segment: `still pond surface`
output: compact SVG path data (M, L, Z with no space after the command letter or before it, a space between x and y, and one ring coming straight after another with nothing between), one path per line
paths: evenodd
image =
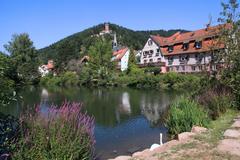
M82 102L89 115L95 116L95 129L96 149L96 153L99 159L104 159L116 157L118 155L126 155L138 150L142 150L149 147L154 143L159 143L159 132L163 133L163 141L167 141L167 129L164 127L163 120L170 102L176 98L179 94L169 91L146 90L144 89L141 90L126 88L96 89L80 88L58 88L50 89L38 87L27 87L20 92L22 98L6 107L0 109L1 112L13 115L17 117L24 108L24 107L29 106L29 107L40 104L42 110L47 110L52 104L59 105L64 101L77 102Z

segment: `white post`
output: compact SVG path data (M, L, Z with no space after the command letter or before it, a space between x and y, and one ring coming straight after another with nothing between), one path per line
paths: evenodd
M160 146L164 145L163 144L162 139L162 133L160 133Z

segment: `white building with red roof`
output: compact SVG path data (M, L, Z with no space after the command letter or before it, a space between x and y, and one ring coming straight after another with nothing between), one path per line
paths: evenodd
M117 50L113 52L112 62L113 61L117 62L117 68L121 70L122 71L124 71L128 69L128 65L130 52L130 49L126 47L124 47L122 48Z
M38 70L42 77L43 77L49 74L49 73L53 72L54 68L54 64L53 60L48 60L48 64L46 64L39 66Z
M142 51L140 63L141 65L152 64L159 64L162 70L162 72L166 72L170 71L187 73L188 72L200 72L205 70L208 71L215 71L219 65L213 63L214 54L218 52L220 49L224 49L224 45L217 42L216 38L219 35L221 27L230 27L227 23L226 25L220 25L212 27L209 27L195 31L183 33L178 32L173 35L169 37L162 37L158 35L156 36L150 36Z

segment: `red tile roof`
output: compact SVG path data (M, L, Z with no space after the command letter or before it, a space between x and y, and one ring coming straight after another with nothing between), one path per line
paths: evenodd
M218 36L219 32L222 27L229 28L230 28L231 24L226 24L224 25L220 25L199 30L185 33L182 33L178 32L173 35L169 37L153 36L151 36L152 40L156 42L160 47L164 55L169 55L182 54L198 52L206 52L214 48L212 47L214 46L219 46L213 49L217 49L224 48L224 44L218 45L217 44L217 40L214 40L214 37ZM202 48L198 49L194 47L195 41L202 41ZM189 46L187 50L182 50L182 44L184 43L189 43ZM173 52L168 52L168 46L172 46L173 44L174 48Z
M125 54L129 49L126 47L124 48L123 48L117 51L113 52L113 56L116 56L115 60L120 60Z
M53 62L54 64L53 60L49 60L47 65L46 65L48 69L53 69L54 67L54 66Z

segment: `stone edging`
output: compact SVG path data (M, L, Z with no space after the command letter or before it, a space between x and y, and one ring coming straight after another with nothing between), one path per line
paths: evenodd
M146 149L142 151L132 154L132 156L119 156L113 159L108 159L111 160L128 160L132 158L146 158L156 153L160 153L164 152L168 150L174 146L184 143L186 143L186 141L189 141L192 137L193 136L200 133L208 131L207 130L207 129L202 127L194 126L193 125L191 132L184 132L180 134L177 135L178 139L176 140L172 140L168 142L163 144L162 146L158 147L152 151L149 150L151 149Z

